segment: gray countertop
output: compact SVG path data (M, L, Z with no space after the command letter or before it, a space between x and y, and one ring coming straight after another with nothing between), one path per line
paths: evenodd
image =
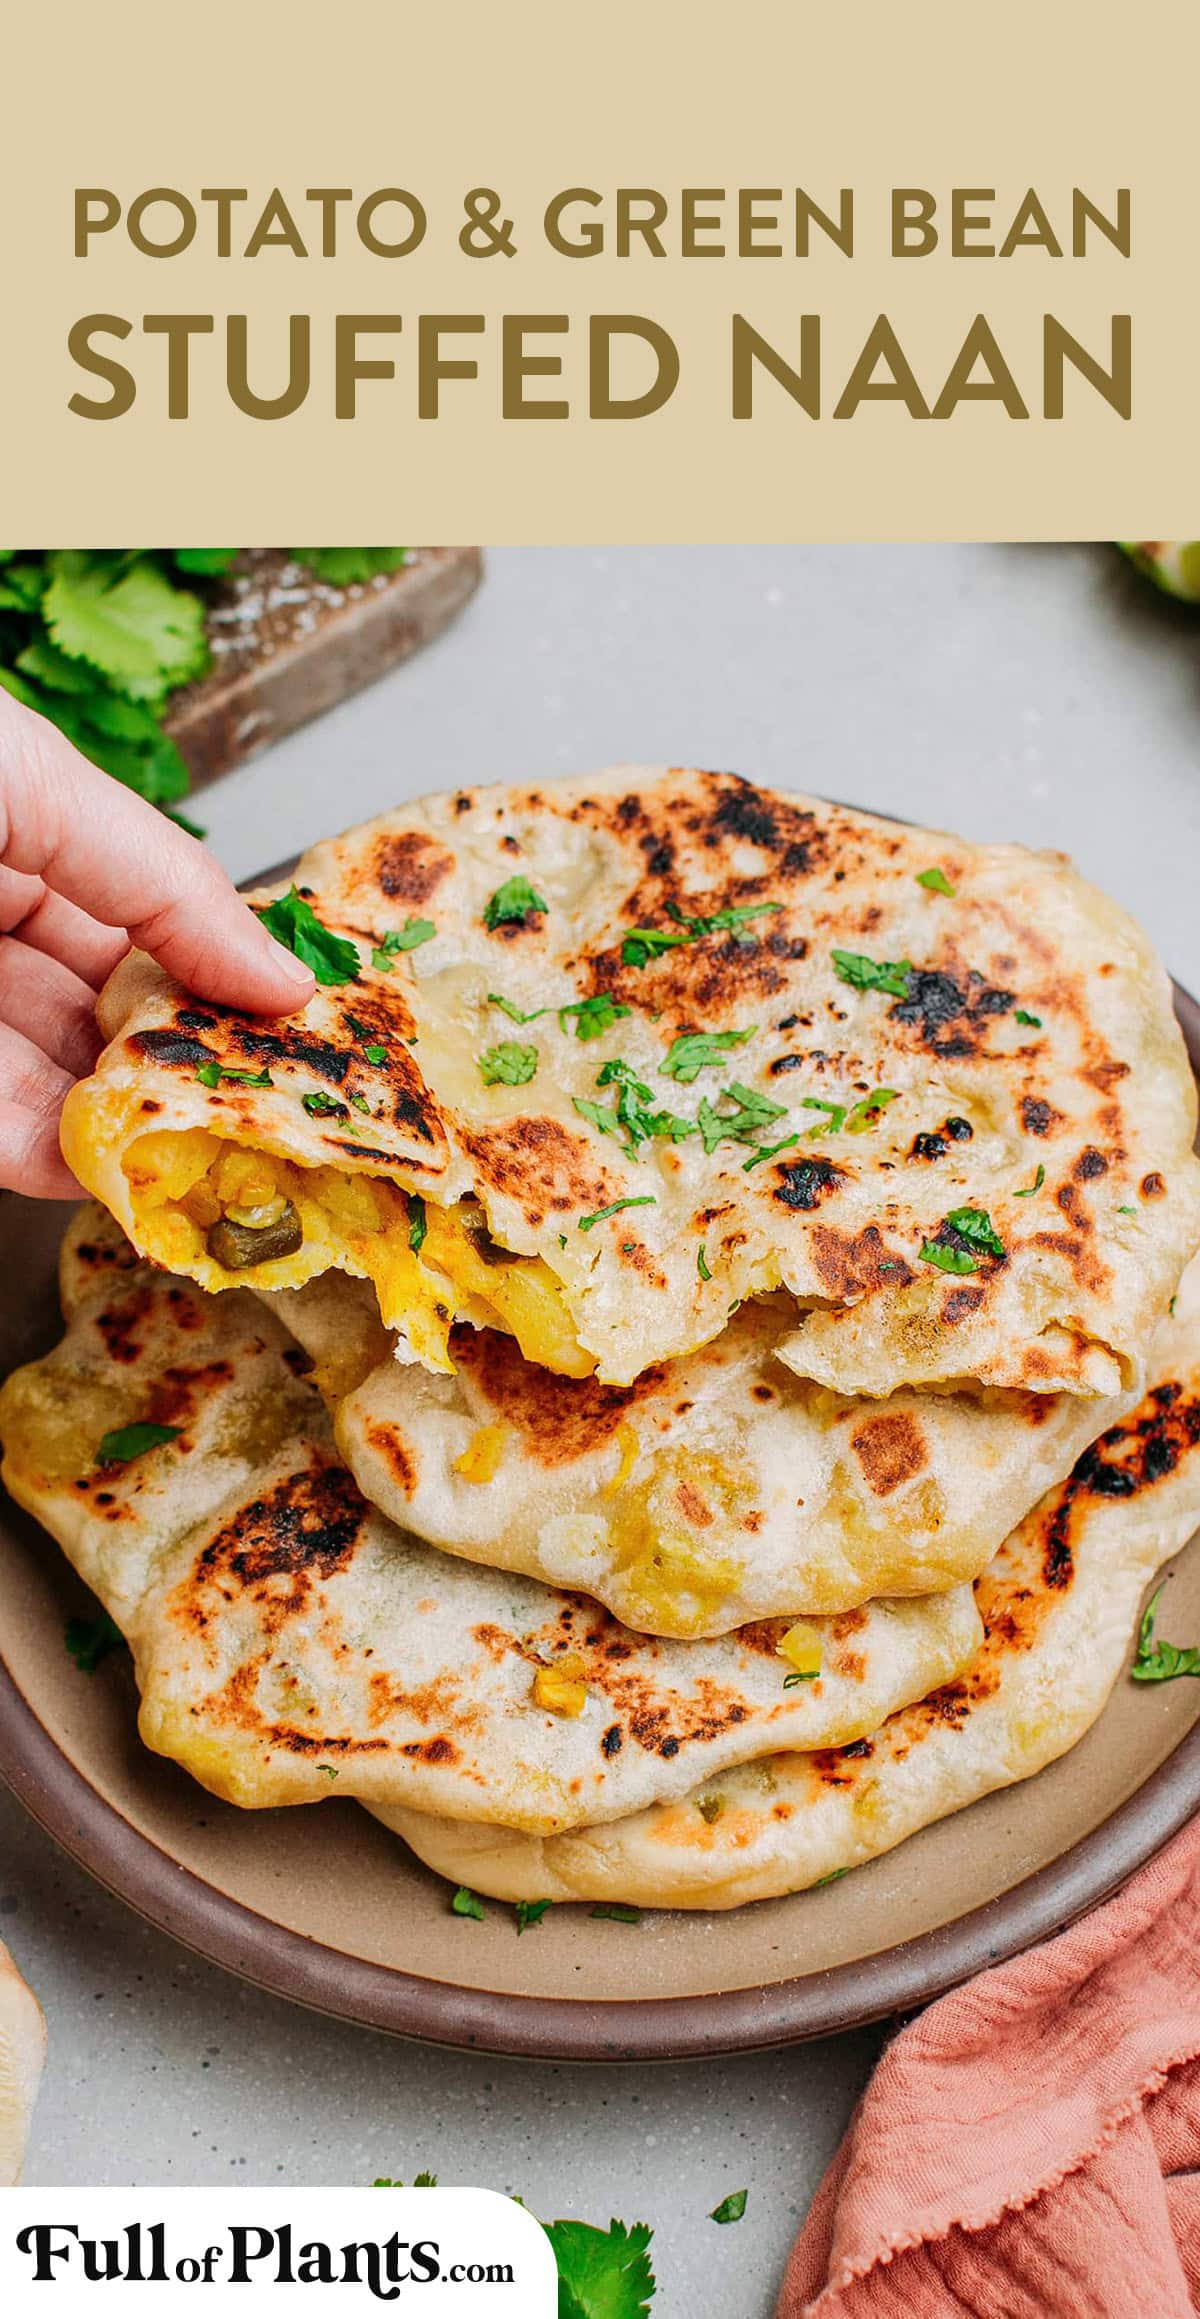
M1102 548L935 547L493 550L484 590L452 631L422 657L203 796L199 809L218 853L238 876L409 795L444 785L584 770L629 757L724 766L979 835L1063 848L1147 923L1173 972L1200 988L1200 934L1193 881L1200 827L1200 623L1147 592ZM662 2319L718 2308L732 2319L768 2319L787 2247L878 2048L871 2031L784 2054L640 2071L505 2064L412 2047L300 2013L204 1965L147 1928L75 1870L0 1792L0 1929L44 2001L52 2047L26 2178L35 2184L357 2182L419 2171L519 2192L542 2215L643 2218L655 2225ZM725 2192L747 2184L751 2195L745 2222L720 2231L705 2218Z

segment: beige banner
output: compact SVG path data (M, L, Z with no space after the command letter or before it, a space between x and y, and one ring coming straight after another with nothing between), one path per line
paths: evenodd
M1152 536L1186 529L1192 513L1197 355L1194 128L1200 17L1194 1L1016 0L990 13L939 0L910 11L885 0L767 0L741 12L708 0L609 0L604 10L397 0L217 0L188 11L160 0L66 1L6 15L0 240L5 298L1 538L15 544L434 537L566 541Z

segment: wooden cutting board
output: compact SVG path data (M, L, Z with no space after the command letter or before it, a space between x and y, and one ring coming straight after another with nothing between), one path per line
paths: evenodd
M165 723L190 768L194 787L206 783L366 685L438 635L474 593L482 574L481 550L470 546L414 548L402 569L362 584L335 589L292 561L285 549L246 550L234 571L210 592L208 630L214 660L206 677L175 695Z

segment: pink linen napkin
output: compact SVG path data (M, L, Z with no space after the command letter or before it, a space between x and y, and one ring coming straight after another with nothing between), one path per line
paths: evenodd
M1192 2319L1200 2310L1200 1979L1200 1818L1106 1903L1064 1933L940 1999L893 2039L877 2066L792 2252L776 2319Z

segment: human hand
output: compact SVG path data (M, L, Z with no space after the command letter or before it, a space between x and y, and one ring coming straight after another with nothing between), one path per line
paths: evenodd
M90 1071L102 1043L93 1017L98 989L132 943L203 998L268 1016L303 1008L315 988L310 970L269 936L205 848L154 808L86 761L55 727L0 690L0 1185L37 1197L70 1198L80 1191L59 1150L57 1120L72 1081Z

